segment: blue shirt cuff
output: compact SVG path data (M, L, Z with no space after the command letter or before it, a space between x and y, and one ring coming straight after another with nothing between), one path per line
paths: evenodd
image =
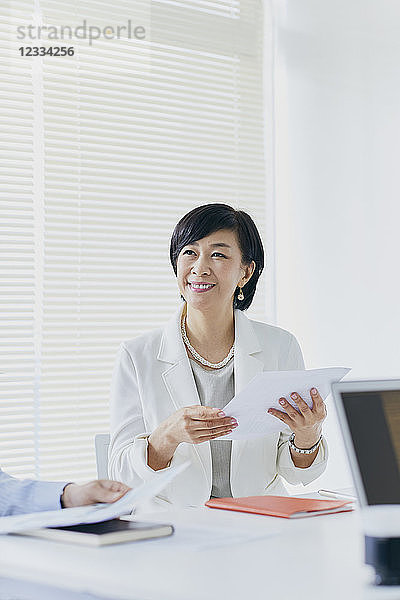
M37 481L33 490L31 511L39 511L55 510L62 509L60 499L63 492L64 488L69 482L55 482Z

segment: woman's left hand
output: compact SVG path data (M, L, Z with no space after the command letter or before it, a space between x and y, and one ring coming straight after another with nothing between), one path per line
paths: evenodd
M267 412L287 424L290 429L295 435L295 443L298 448L310 448L317 442L321 434L322 424L327 414L325 404L316 388L311 388L310 394L313 404L311 409L298 393L294 392L291 394L291 398L297 406L297 410L284 398L280 398L279 402L285 412L270 408Z

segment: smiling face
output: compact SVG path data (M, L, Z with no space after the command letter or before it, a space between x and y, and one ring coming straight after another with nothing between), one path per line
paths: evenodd
M242 264L242 256L235 231L223 229L215 232L182 248L177 261L177 274L178 286L181 294L189 305L196 309L207 310L215 308L219 310L232 309L234 293L238 285L243 287L251 277L255 266L253 261L250 266Z

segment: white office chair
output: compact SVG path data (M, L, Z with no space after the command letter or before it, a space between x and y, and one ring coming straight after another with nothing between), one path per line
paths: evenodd
M97 473L98 479L109 479L108 474L108 450L110 442L110 434L96 434L95 437L95 445L96 455Z

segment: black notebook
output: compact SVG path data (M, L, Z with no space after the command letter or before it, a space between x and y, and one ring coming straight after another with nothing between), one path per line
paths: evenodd
M142 522L128 521L117 519L88 524L83 524L61 527L52 527L16 533L16 535L22 535L38 537L61 542L98 546L128 542L160 537L168 536L172 534L174 530L172 525Z

